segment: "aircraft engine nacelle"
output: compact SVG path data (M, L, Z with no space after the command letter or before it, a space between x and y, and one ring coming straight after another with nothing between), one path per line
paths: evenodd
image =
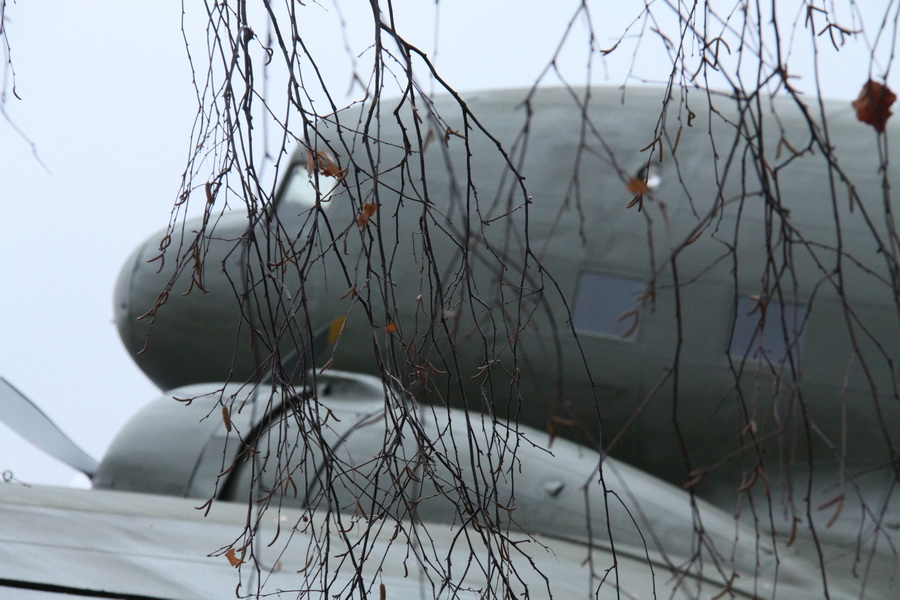
M441 407L408 405L375 377L330 371L315 377L318 394L299 393L287 398L267 387L196 385L173 390L138 413L114 440L94 479L94 487L242 502L272 510L285 506L346 513L349 519L393 519L499 531L521 531L604 548L703 578L703 563L712 559L725 572L741 573L733 588L753 594L777 586L797 598L814 597L819 583L815 568L782 549L778 555L751 528L736 522L735 518L656 478L608 457L603 459L591 449L560 439L545 448L536 442L549 439L540 432L473 413Z

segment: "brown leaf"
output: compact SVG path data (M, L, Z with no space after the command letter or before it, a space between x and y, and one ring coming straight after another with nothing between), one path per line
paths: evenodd
M842 511L844 504L845 498L844 494L841 494L836 497L824 503L817 508L821 511L834 506L835 510L832 516L826 525L829 529L836 522Z
M703 233L703 228L699 228L687 238L684 243L685 246L690 245L697 241Z
M887 120L892 114L890 107L895 101L897 97L888 87L870 79L864 85L857 99L851 103L857 114L858 120L871 125L879 132L884 132Z
M231 432L232 428L230 417L230 413L228 407L223 404L222 407L222 411L223 419L225 426L227 432Z
M738 492L741 493L745 492L751 488L752 488L758 479L758 470L754 470L749 480L745 480L737 489Z
M199 506L195 507L196 510L204 510L204 516L207 516L211 508L213 502L213 498L209 498L205 503Z
M630 324L624 331L619 334L619 337L623 339L631 336L636 330L639 323L640 313L638 308L632 308L620 314L617 318L617 322L622 322L630 319Z
M365 226L373 214L376 212L378 205L377 203L367 203L363 205L357 218L357 223L360 228L366 227Z
M792 524L791 531L789 537L785 546L789 547L793 544L796 539L797 531L797 525L803 521L798 517L794 517Z
M646 194L650 192L650 189L647 183L641 179L637 178L631 178L626 185L629 192L636 195Z
M334 177L339 181L345 178L348 170L340 168L333 154L326 149L321 151L307 151L306 157L307 159L307 171L311 173L317 170L322 176Z
M448 127L445 131L444 136L444 142L445 146L449 144L449 139L451 135L464 139L466 138L459 131L452 129Z
M205 185L205 191L208 204L212 205L215 201L215 193L212 182L207 182Z
M228 560L232 567L236 567L246 562L242 559L237 557L234 549L230 547L230 549L226 551L225 556Z
M688 490L694 487L700 483L706 476L708 474L706 470L702 469L698 469L688 474L691 478L689 480L682 484L682 488Z

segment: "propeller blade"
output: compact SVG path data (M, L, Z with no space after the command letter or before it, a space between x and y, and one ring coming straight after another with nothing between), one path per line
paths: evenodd
M52 456L92 478L98 467L98 462L84 452L35 404L5 379L0 376L0 420L27 441Z
M316 357L323 351L335 343L343 329L345 318L341 316L336 318L313 335L311 352L307 352L306 348L300 347L294 349L283 358L281 364L281 371L291 380L297 372L306 372L315 362ZM268 384L273 380L271 372L261 379L261 383Z

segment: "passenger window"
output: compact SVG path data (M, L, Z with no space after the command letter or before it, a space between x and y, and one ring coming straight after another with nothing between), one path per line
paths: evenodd
M580 274L577 285L572 316L575 329L581 332L596 334L631 341L636 339L640 303L637 297L644 291L645 283L638 280L585 271Z
M786 359L789 351L795 362L799 357L800 346L803 325L805 321L807 310L805 306L769 301L764 307L756 298L740 297L738 301L733 333L729 350L730 355L737 358L765 359L773 363L780 363Z

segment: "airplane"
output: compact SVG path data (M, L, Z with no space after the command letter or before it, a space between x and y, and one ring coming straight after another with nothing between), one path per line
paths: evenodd
M181 230L154 234L125 261L113 303L120 335L137 365L165 392L126 426L97 467L88 466L95 490L34 490L6 484L0 500L17 525L0 545L0 588L27 594L165 598L221 597L227 593L403 597L523 595L538 597L645 597L874 598L895 596L896 366L898 331L896 237L890 211L895 171L873 151L897 129L874 135L845 104L824 103L825 121L808 120L811 108L792 95L740 99L700 90L591 88L588 101L564 89L496 91L349 110L320 121L293 157L272 204L214 215L216 184L206 186L207 212ZM21 550L40 544L59 566L53 577ZM82 567L97 553L116 556L115 567ZM29 403L10 386L9 402ZM90 531L112 531L93 543Z

